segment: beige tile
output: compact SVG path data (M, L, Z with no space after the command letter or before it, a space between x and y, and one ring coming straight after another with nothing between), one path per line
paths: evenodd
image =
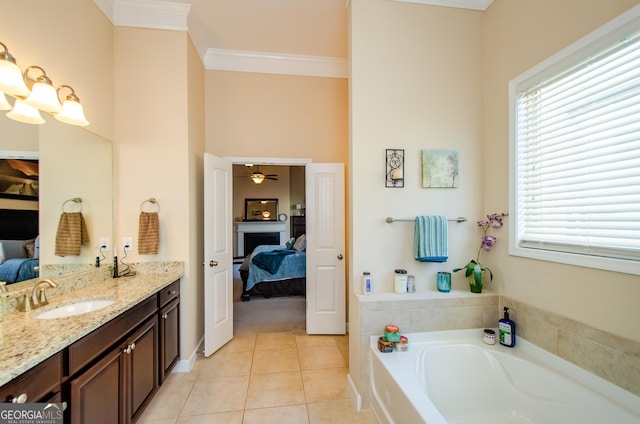
M296 348L296 337L292 333L288 332L282 332L280 333L262 333L257 335L256 340L255 350L270 350L288 348Z
M181 417L177 420L176 424L242 424L243 420L243 411L236 411L232 412L227 412L212 414L189 416Z
M306 401L308 403L313 403L317 402L341 399L348 399L349 397L346 387L348 368L331 368L333 369L313 370L302 371L302 376Z
M300 365L302 370L336 368L342 368L347 367L347 362L342 353L337 345L302 347L299 350Z
M246 409L252 409L279 406L303 404L305 400L301 374L300 372L281 372L283 373L260 374L252 374L250 378L246 405Z
M232 376L236 376L249 375L251 370L253 355L253 351L241 351L237 352L231 351L221 351L213 355L205 361L201 361L200 368L200 378L206 378Z
M293 405L280 407L246 410L243 424L309 424L306 405Z
M176 424L176 420L174 419L144 419L144 417L141 417L141 419L137 421L137 424Z
M145 410L139 421L149 421L169 419L175 421L187 399L192 389L195 384L195 380L188 380L172 374L163 385Z
M309 335L305 334L296 336L296 343L298 347L315 346L331 345L338 344L339 340L343 339L343 336L317 335Z
M354 404L352 400L339 400L316 403L311 403L307 405L309 416L309 420L310 424L377 424L377 421L371 411L363 411L359 413L355 410Z
M207 414L232 411L243 410L244 408L249 379L247 376L238 376L236 377L219 377L208 379L201 378L196 382L192 391L188 398L180 415L185 416Z
M255 334L248 334L246 335L240 335L234 336L234 338L223 347L222 346L221 351L241 352L244 351L252 351L255 347L257 335Z
M298 351L294 348L283 348L285 349L271 350L258 350L254 352L253 359L253 363L251 369L251 374L261 374L278 372L299 371L300 367L298 359Z

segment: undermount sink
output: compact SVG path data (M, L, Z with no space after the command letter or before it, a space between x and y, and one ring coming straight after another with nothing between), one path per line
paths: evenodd
M115 303L115 300L111 299L101 299L97 300L89 300L81 301L65 305L41 312L36 314L34 318L41 319L54 319L68 317L87 313L96 311L106 307Z

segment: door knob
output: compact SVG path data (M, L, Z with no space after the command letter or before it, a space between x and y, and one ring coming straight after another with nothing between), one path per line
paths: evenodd
M218 266L218 262L213 260L211 260L209 265L211 266L209 267L213 267Z
M344 256L342 254L338 254L337 258L340 260L342 260Z

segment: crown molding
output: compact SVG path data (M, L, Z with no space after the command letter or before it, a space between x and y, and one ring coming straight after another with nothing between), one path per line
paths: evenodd
M428 5L467 9L485 11L495 0L391 0L398 2L412 3Z
M209 48L206 53L204 59L205 68L209 70L215 70L264 73L309 76L343 78L348 76L347 58L297 55L277 53L230 50Z
M111 19L114 25L158 29L188 31L188 27L187 18L192 4L159 1L125 0L116 0L113 4L113 15ZM106 2L106 0L93 0L95 1ZM104 11L104 8L97 3L100 8Z

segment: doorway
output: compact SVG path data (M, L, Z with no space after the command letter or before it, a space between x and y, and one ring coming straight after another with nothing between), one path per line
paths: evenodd
M233 297L234 319L234 336L252 333L264 333L288 331L304 331L306 327L305 296L299 295L266 297L260 294L246 295L243 302L243 284L239 268L250 259L246 257L251 254L256 245L280 245L282 241L297 237L304 232L305 210L305 165L271 165L258 162L256 163L234 163L232 167L233 171L233 189L232 194L234 225ZM247 203L257 203L261 199L277 200L277 210L269 212L271 226L278 225L278 230L285 229L282 235L277 231L265 232L261 230L245 232L254 225L263 229L254 217L256 213L247 210ZM258 173L267 177L256 183L252 177ZM242 222L242 231L238 232L238 222Z

